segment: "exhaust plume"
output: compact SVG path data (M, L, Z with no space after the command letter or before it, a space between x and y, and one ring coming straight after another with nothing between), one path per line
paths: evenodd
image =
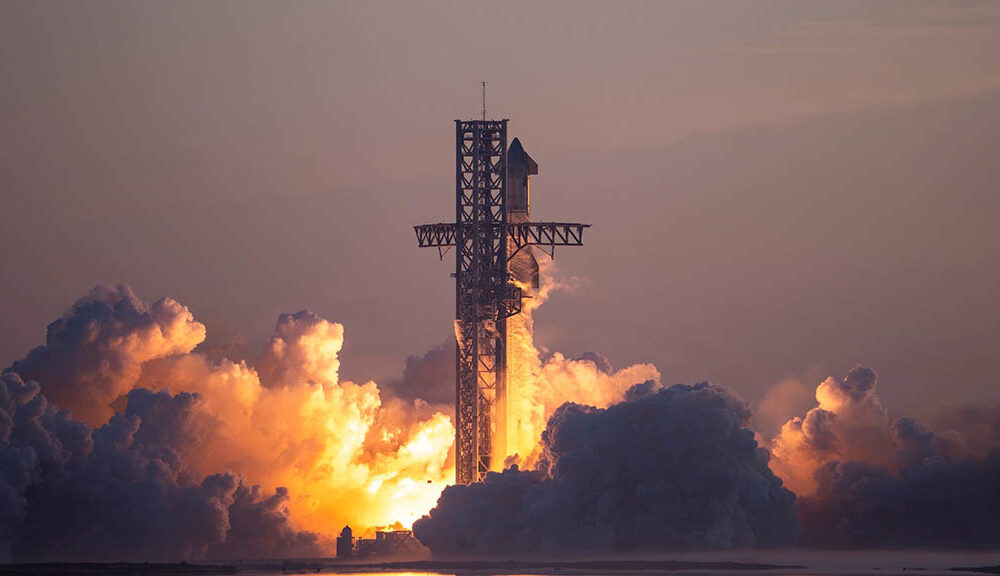
M99 559L183 559L227 555L277 555L332 552L331 539L348 520L360 532L399 522L407 526L433 507L442 489L454 479L453 422L454 353L450 342L407 360L402 379L381 390L374 382L356 383L339 380L339 355L345 329L306 311L282 315L262 353L251 360L230 360L217 346L201 351L207 330L183 305L166 297L148 306L128 288L97 287L48 328L46 341L5 371L2 459L20 464L4 469L0 531L5 537L4 558ZM546 419L566 400L582 398L602 408L622 398L631 385L660 377L652 365L640 365L616 372L597 354L573 360L556 353L544 359L531 340L531 312L557 284L549 282L515 323L512 423L514 439L509 461L534 464L540 453L540 438ZM165 529L184 525L185 540L153 550L164 536L131 528L130 509L104 505L100 494L115 494L115 485L156 485ZM71 534L99 534L105 545L83 548L64 545ZM58 534L70 509L99 508L101 514L72 518L72 531ZM117 458L130 462L135 470L102 465ZM182 507L177 498L192 498L200 504ZM141 518L159 517L160 510L149 509Z
M330 551L328 538L349 520L360 528L410 522L430 508L455 471L449 457L454 431L450 418L421 401L390 400L385 410L376 383L339 382L338 373L344 328L306 311L282 316L264 353L252 363L210 359L196 350L206 331L185 306L166 298L148 306L125 287L115 289L97 288L49 327L46 342L3 373L0 449L4 473L0 480L0 530L6 559L184 559L223 555L292 555ZM48 401L49 393L66 404L57 406Z
M535 345L533 338L533 312L546 302L553 291L573 289L575 281L561 282L553 279L552 261L541 259L539 263L542 285L537 290L521 283L521 289L533 296L524 300L521 314L508 318L508 463L517 463L522 467L534 467L541 451L540 439L550 417L563 403L580 401L598 408L604 408L623 399L627 390L633 386L647 381L660 382L660 374L653 364L638 364L616 371L607 359L597 353L586 353L576 359L570 359L557 352L545 357Z
M281 315L269 342L255 359L231 360L216 347L201 351L207 330L181 303L165 298L147 306L126 287L96 289L48 327L46 341L0 375L0 560L164 560L332 555L332 538L348 520L359 534L378 526L414 523L417 536L437 554L549 554L673 548L783 546L795 544L800 522L805 545L858 547L913 546L996 548L1000 543L994 519L1000 512L1000 410L984 407L947 410L923 424L909 418L892 418L878 399L876 372L858 365L841 380L828 378L815 389L816 406L783 425L767 452L749 427L750 411L732 392L710 384L662 388L656 367L644 363L616 371L602 355L589 353L575 359L537 349L532 338L533 312L559 284L547 281L509 323L508 469L479 485L444 488L454 480L453 342L408 359L401 379L381 389L373 382L353 383L338 378L344 328L307 311ZM763 402L763 422L800 404L801 387L792 382Z
M436 554L454 555L473 554L534 554L557 555L575 551L590 554L614 551L677 548L719 548L794 545L799 534L793 496L769 470L767 453L757 445L752 431L747 428L750 413L745 403L723 388L706 383L661 389L651 380L628 391L628 399L604 409L567 402L553 414L545 428L536 469L521 471L516 466L501 473L491 473L483 484L447 487L434 509L414 525L415 535Z
M7 561L103 560L160 561L205 557L313 555L322 550L318 535L293 529L288 518L287 494L282 488L271 494L231 473L213 474L202 478L187 466L174 445L183 438L198 397L184 392L176 396L136 389L128 393L125 410L94 430L48 402L36 382L25 382L17 373L5 372L0 378L0 471L0 559Z

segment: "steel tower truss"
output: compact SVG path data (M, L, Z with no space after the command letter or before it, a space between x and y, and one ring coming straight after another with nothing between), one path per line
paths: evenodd
M506 198L507 162L507 120L456 121L456 219L454 223L415 226L419 247L437 247L441 258L448 248L456 248L456 452L456 481L462 485L483 480L490 469L499 469L506 454L507 329L506 319L521 312L522 290L514 283L508 266L510 258L525 246L536 245L546 247L582 245L583 230L589 225L570 223L508 223Z

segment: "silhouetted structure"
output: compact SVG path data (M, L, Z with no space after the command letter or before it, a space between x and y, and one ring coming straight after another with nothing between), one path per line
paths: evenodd
M352 530L349 525L343 528L339 536L336 541L337 558L347 558L353 556L354 550L354 540Z
M353 532L349 526L345 526L337 540L337 557L341 558L378 556L379 557L420 555L426 551L410 530L384 530L376 531L374 539L366 538L353 538Z
M456 222L415 226L419 247L437 247L442 258L448 248L456 247L456 420L456 481L462 485L482 480L489 470L501 467L506 454L507 318L521 312L522 290L513 280L532 287L538 287L538 267L530 246L549 247L554 252L554 246L580 246L586 224L549 222L535 223L529 220L530 198L529 176L538 173L538 165L524 150L517 138L507 149L507 120L481 120L456 122Z

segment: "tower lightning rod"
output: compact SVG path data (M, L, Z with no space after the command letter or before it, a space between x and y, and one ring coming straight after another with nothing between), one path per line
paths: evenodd
M482 121L485 122L486 120L486 86L487 82L482 80Z

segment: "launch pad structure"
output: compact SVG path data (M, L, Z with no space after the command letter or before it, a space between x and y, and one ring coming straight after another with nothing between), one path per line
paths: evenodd
M581 246L587 224L556 222L531 222L529 176L537 173L537 165L516 139L507 147L507 120L486 120L484 111L483 120L456 121L455 222L414 226L419 247L436 247L442 260L447 249L455 247L456 311L456 482L466 484L482 481L490 470L501 470L506 456L507 421L507 319L522 312L522 286L538 285L538 268L532 252L532 246L548 248L553 255L555 246Z

